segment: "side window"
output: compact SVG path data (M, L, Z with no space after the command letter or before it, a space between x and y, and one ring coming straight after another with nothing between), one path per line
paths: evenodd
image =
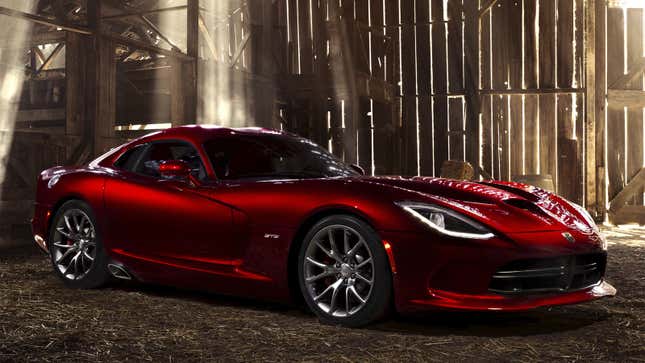
M273 156L271 151L266 145L242 138L219 138L210 141L205 144L206 152L210 159L216 175L218 179L236 179L244 177L266 175L274 171L272 159Z
M188 163L195 177L200 180L205 180L207 176L202 162L195 148L185 142L177 141L160 141L152 144L146 149L133 171L140 174L158 178L162 177L159 173L159 166L162 162L170 160L180 160Z
M118 159L113 165L118 169L120 169L133 172L142 155L146 149L147 144L139 145L127 151L122 155Z

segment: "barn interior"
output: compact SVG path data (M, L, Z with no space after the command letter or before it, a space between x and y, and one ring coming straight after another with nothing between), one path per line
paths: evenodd
M58 358L77 360L121 358L258 360L274 353L277 360L310 359L391 360L476 359L487 353L491 359L553 360L645 360L644 280L642 269L645 252L645 160L645 0L9 0L0 1L0 271L7 283L0 284L0 321L7 325L0 333L0 360ZM117 287L107 292L69 292L44 271L49 268L31 242L30 226L37 176L43 170L56 165L80 165L123 143L156 130L191 124L243 127L252 126L289 131L314 140L340 158L375 175L450 176L450 166L472 166L472 180L495 179L535 183L585 207L601 225L611 241L609 275L620 292L616 298L579 307L558 308L553 316L540 311L516 315L454 315L411 320L400 318L360 333L332 327L320 328L312 317L293 309L186 292L145 287ZM74 321L39 304L53 304L59 308L73 306L76 299L87 311L72 312ZM203 329L186 326L198 315L212 320L219 328ZM108 330L92 320L111 311L119 314ZM357 349L346 357L341 349L323 355L329 344ZM82 347L101 334L114 334L84 352ZM161 319L164 311L172 311L174 318L160 328L153 318ZM149 309L150 317L138 317L134 309ZM143 344L135 345L127 335L136 333ZM376 340L386 341L390 349L372 344ZM111 299L119 306L97 307ZM201 350L210 337L217 344ZM317 330L334 338L327 343ZM118 352L117 344L129 347Z

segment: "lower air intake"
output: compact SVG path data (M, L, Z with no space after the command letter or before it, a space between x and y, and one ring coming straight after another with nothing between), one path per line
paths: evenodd
M531 259L514 261L502 267L492 277L488 291L505 294L530 294L573 291L587 288L598 284L604 275L606 263L606 253L575 255L544 259Z

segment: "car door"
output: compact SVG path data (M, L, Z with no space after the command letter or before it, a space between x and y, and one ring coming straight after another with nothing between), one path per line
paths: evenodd
M109 238L114 251L140 260L194 270L225 270L234 265L239 253L233 240L232 208L209 198L209 187L190 186L187 181L168 180L159 175L158 167L161 162L172 159L188 161L198 179L206 178L202 161L194 146L184 141L166 140L139 146L115 162L115 172L112 178L108 178L105 187L105 202L108 218Z

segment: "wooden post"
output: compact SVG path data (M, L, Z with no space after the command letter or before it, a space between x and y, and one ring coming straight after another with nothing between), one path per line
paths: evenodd
M184 95L184 123L188 123L192 124L197 122L198 77L199 45L199 0L187 0L187 21L186 25L187 35L187 55L193 59L183 62L182 71L182 75L184 82L183 97Z

